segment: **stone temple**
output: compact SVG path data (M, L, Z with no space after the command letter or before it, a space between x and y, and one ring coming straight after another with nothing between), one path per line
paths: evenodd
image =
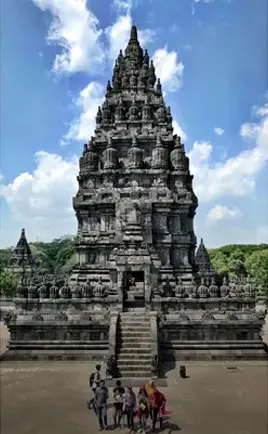
M112 82L108 81L104 104L97 110L95 134L84 147L79 163L78 190L73 202L78 224L76 243L77 262L70 275L64 279L59 276L21 278L17 296L15 313L8 316L8 325L10 332L9 350L4 357L19 359L35 358L42 359L104 359L107 364L107 376L137 377L160 376L164 361L247 358L254 359L265 357L260 332L263 322L263 312L257 313L254 281L217 276L202 240L195 256L196 240L193 224L198 202L192 187L193 178L189 170L189 161L180 137L173 133L171 109L165 104L160 81L156 76L153 63L138 42L137 29L133 26L125 52L120 51L113 70Z

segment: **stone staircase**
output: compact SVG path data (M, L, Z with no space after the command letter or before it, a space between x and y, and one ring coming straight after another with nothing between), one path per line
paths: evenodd
M118 323L117 332L117 359L119 372L122 378L133 378L131 377L146 378L151 377L151 345L150 322L149 316L145 309L141 308L138 308L131 311L121 313Z

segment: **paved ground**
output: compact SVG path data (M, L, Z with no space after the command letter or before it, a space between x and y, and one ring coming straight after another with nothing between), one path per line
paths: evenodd
M189 378L181 380L174 370L168 374L168 387L162 389L168 400L168 408L174 411L162 432L166 433L199 434L267 434L267 415L268 401L267 397L268 375L267 365L263 363L243 363L239 364L241 371L235 372L228 372L225 368L223 363L207 363L200 364L192 363L187 364ZM86 401L89 395L88 386L88 375L93 369L93 364L78 362L3 362L1 372L1 434L45 434L49 433L62 434L96 434L98 430L97 422L93 411L89 411L86 406ZM112 423L111 416L111 409L109 409L109 422Z
M267 364L260 362L240 362L237 366L241 369L236 372L227 372L224 362L187 362L188 379L182 380L177 374L177 369L168 372L167 387L162 389L168 400L168 407L173 413L162 432L168 434L179 432L186 434L268 434L268 369ZM3 362L1 368L1 434L80 434L84 433L93 434L98 433L98 425L93 411L89 411L86 406L86 401L90 394L88 388L88 376L95 368L91 363L75 362ZM8 335L5 327L1 324L0 328L1 340L1 353L5 348ZM112 423L112 411L110 407L109 412L109 422Z

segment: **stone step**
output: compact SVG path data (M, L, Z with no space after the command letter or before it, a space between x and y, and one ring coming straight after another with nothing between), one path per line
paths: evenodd
M141 331L135 330L137 331L124 330L124 329L122 330L117 332L117 337L127 338L128 337L133 338L137 337L138 338L147 338L149 341L151 336L151 335L149 331Z
M123 339L118 337L117 339L117 343L126 346L138 347L141 346L149 346L150 348L151 340L145 337L127 337L123 338Z
M134 349L132 345L131 347L122 346L121 349L118 350L117 354L121 356L122 355L127 355L130 357L137 355L151 355L151 348L147 346L145 347L134 347Z
M133 377L141 377L151 379L152 374L150 370L137 370L133 371L127 370L121 370L121 376L125 378L129 378L131 379Z
M133 354L125 353L121 353L119 354L117 359L119 364L122 361L130 361L134 363L135 362L147 362L151 360L151 355L150 353L146 354Z
M127 325L131 326L132 327L149 327L150 329L150 323L147 321L141 321L137 319L129 320L124 319L124 320L119 321L118 324Z
M145 316L141 315L133 315L127 314L129 315L120 316L120 320L123 322L124 321L131 321L131 322L135 321L140 322L149 323L149 319Z
M145 359L143 358L136 359L130 358L121 358L121 357L117 360L119 368L120 367L129 366L136 368L138 366L140 367L149 366L151 365L151 361L150 358Z
M148 324L138 323L135 324L127 323L122 324L122 323L118 325L118 330L121 330L144 331L142 330L150 332L150 327Z

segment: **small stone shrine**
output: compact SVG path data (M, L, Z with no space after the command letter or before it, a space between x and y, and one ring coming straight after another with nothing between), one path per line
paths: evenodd
M68 278L34 276L30 281L22 274L16 300L16 312L8 321L10 333L9 350L4 357L25 358L106 358L108 376L144 377L161 375L161 365L166 360L260 358L264 356L260 333L263 322L263 313L256 313L255 283L248 279L222 278L216 275L202 240L195 256L196 240L193 224L198 202L192 187L193 178L189 170L189 161L180 137L173 134L171 109L165 104L160 81L156 76L154 65L138 42L137 30L134 25L124 55L121 50L114 67L112 81L108 81L105 100L97 112L95 134L84 147L79 163L78 190L73 202L78 224L76 243L77 263Z
M11 257L8 267L11 271L18 275L31 276L34 270L34 262L29 244L28 245L27 239L25 233L25 229L22 229L20 237Z

